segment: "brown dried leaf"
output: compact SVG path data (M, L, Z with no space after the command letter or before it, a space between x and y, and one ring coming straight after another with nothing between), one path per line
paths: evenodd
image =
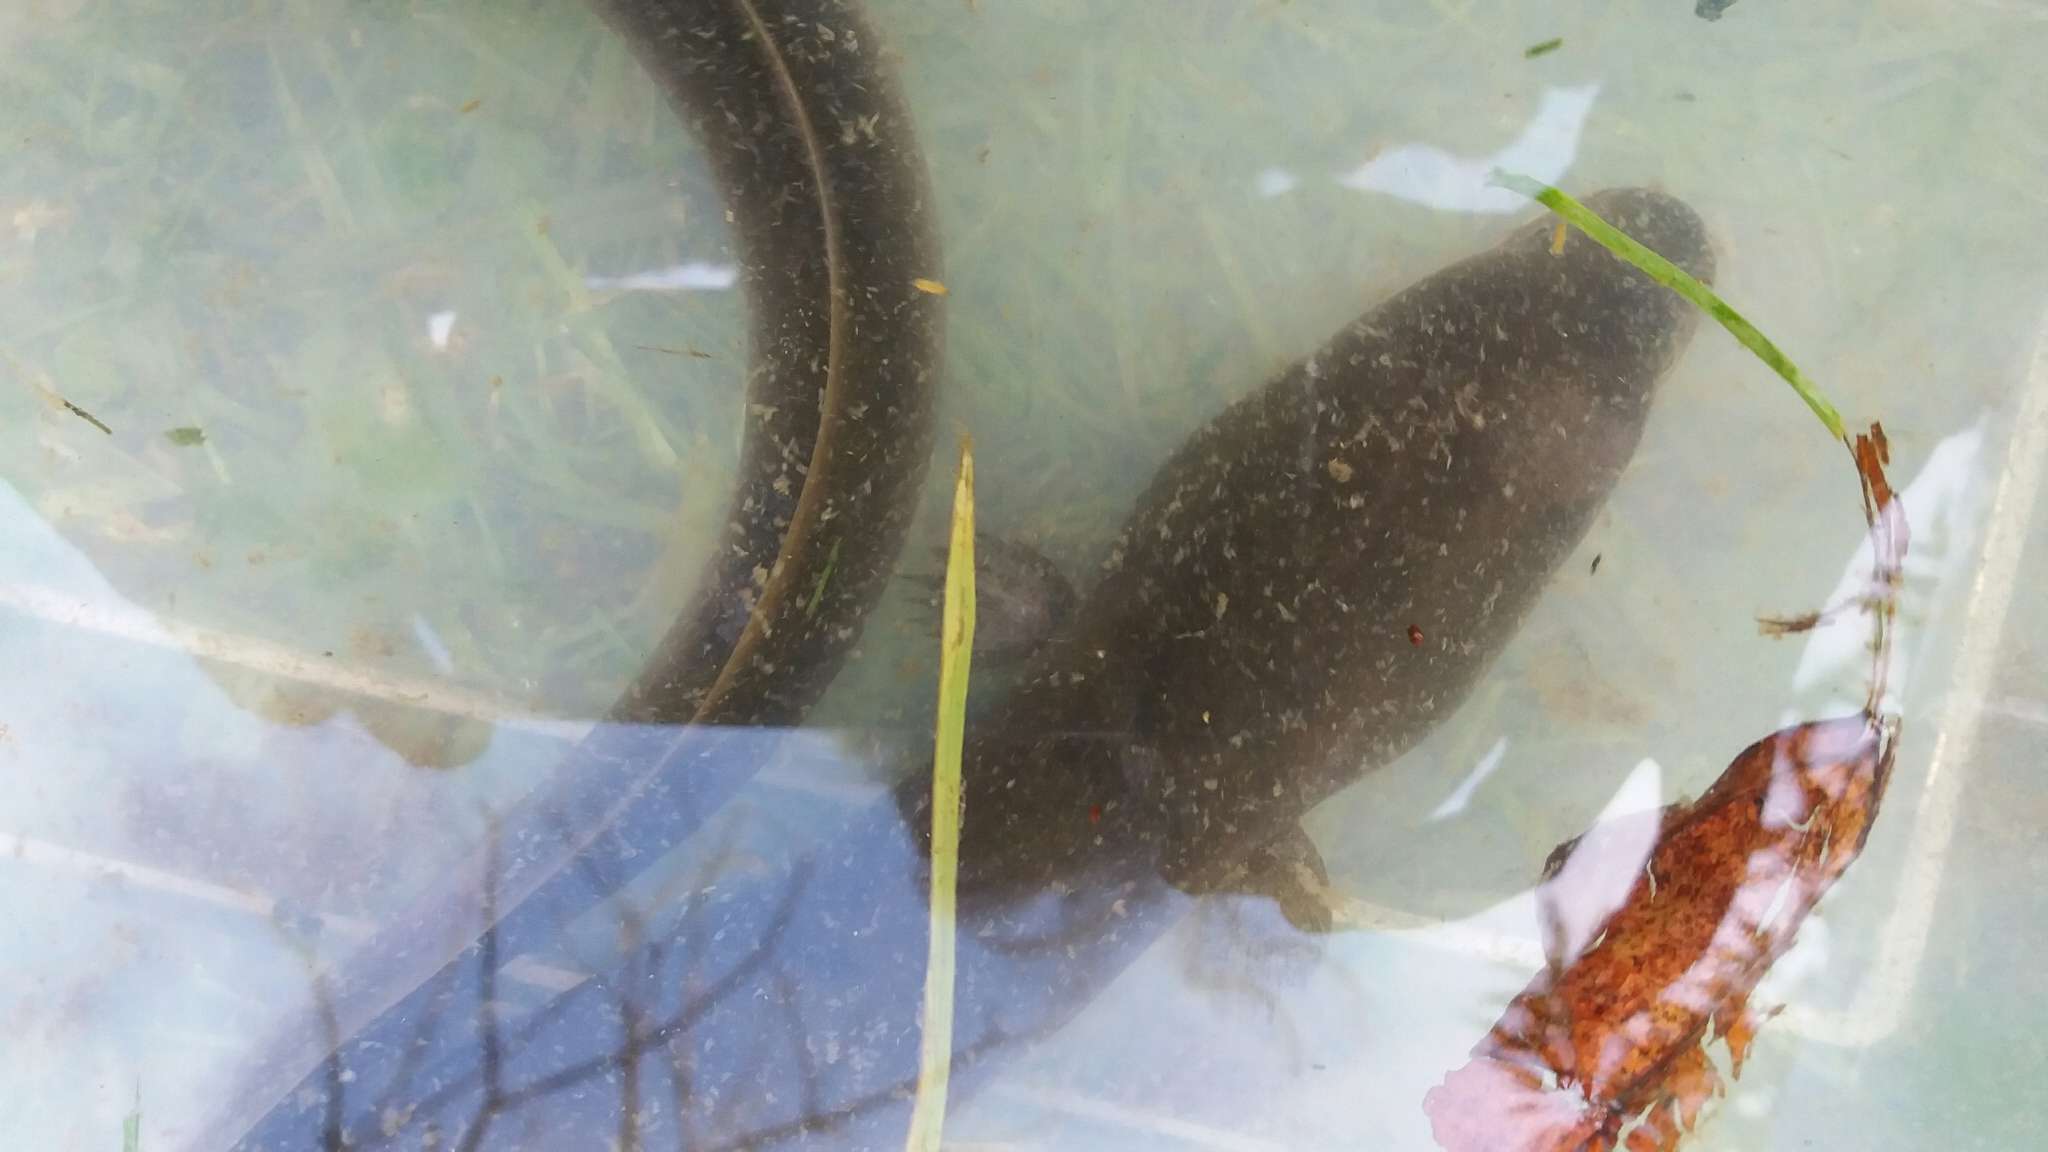
M1692 1131L1706 1103L1721 1092L1723 1085L1718 1071L1714 1068L1703 1047L1695 1047L1680 1056L1673 1066L1668 1081L1671 1098L1676 1104L1679 1122L1686 1132Z
M1704 1050L1710 1033L1727 1041L1738 1076L1760 1021L1746 1004L1757 983L1789 945L1806 916L1860 853L1878 812L1894 755L1897 717L1878 718L1907 533L1903 512L1882 470L1889 449L1879 425L1851 442L1873 543L1874 660L1869 704L1856 715L1788 727L1748 746L1697 801L1664 810L1651 838L1632 841L1590 835L1553 853L1539 894L1548 934L1562 940L1562 925L1598 929L1581 953L1550 946L1552 964L1515 1000L1466 1064L1424 1099L1438 1142L1454 1152L1613 1152L1617 1117L1642 1116L1623 1144L1629 1152L1673 1152L1724 1083ZM1559 1084L1548 1092L1506 1069L1545 1067ZM1596 904L1588 899L1606 874L1615 880ZM1803 620L1778 622L1796 631L1812 624Z
M1731 1074L1738 1079L1757 1031L1762 1021L1773 1018L1783 1011L1783 1005L1779 1005L1760 1015L1746 1007L1741 1012L1733 1014L1724 1028L1724 1032L1731 1058Z

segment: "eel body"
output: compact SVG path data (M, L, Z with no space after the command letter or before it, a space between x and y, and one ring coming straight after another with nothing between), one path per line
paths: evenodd
M1490 251L1447 267L1370 310L1319 349L1205 425L1160 467L1125 522L1101 583L1083 598L1071 625L1044 646L966 749L962 899L1004 899L1074 882L1098 858L1142 854L1183 891L1254 891L1274 895L1296 923L1313 920L1294 888L1321 864L1296 823L1311 806L1405 750L1451 713L1506 643L1587 528L1632 456L1656 389L1696 326L1690 305L1583 238L1554 251L1550 223L1526 224ZM1649 190L1611 190L1588 200L1596 211L1703 280L1713 274L1713 253L1702 221L1680 200ZM907 819L917 822L927 797L915 779L898 792Z

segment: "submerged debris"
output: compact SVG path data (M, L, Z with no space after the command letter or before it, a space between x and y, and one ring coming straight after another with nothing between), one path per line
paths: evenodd
M671 355L685 356L697 359L714 359L713 355L698 348L693 344L686 344L681 347L674 347L659 345L636 344L631 346L638 350L654 352Z
M113 434L110 427L94 415L68 399L56 397L63 408L85 421L109 436Z
M1707 1045L1726 1040L1731 1075L1738 1075L1759 1021L1749 1001L1756 984L1792 943L1806 916L1860 853L1876 817L1894 759L1896 719L1862 714L1786 728L1746 748L1700 800L1610 823L1554 852L1539 894L1549 963L1476 1048L1472 1060L1427 1094L1423 1103L1439 1145L1451 1152L1607 1152L1625 1143L1630 1152L1670 1152L1723 1084ZM1625 897L1608 915L1600 905L1616 878L1634 877Z
M1708 1045L1726 1041L1730 1076L1738 1076L1759 1020L1749 1000L1758 983L1790 946L1806 916L1860 854L1877 816L1893 764L1898 717L1879 715L1908 528L1883 472L1887 454L1881 427L1852 442L1873 548L1873 671L1865 709L1856 715L1788 727L1746 748L1698 801L1604 824L1553 852L1538 893L1549 965L1510 1006L1465 1064L1427 1094L1423 1104L1440 1147L1456 1152L1671 1152L1694 1126L1705 1103L1724 1089Z

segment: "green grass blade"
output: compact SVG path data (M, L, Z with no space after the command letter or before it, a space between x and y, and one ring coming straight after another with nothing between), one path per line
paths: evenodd
M142 1116L138 1086L136 1091L134 1108L124 1117L123 1128L123 1152L141 1152L141 1131L140 1126Z
M1610 224L1563 191L1522 175L1496 170L1492 182L1535 199L1595 241L1703 310L1789 384L1838 441L1848 441L1840 414L1793 362L1752 324L1705 285Z
M906 1152L938 1152L946 1104L952 1042L958 853L961 819L961 764L970 659L975 624L973 459L971 438L963 435L954 500L942 614L942 643L933 781L929 948L919 1077Z
M829 552L826 563L816 579L812 592L805 606L806 619L815 617L830 580L836 571L842 540L835 538Z

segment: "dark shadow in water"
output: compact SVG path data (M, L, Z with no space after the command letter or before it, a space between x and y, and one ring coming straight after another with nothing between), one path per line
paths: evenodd
M628 907L607 921L624 953L613 967L589 973L556 951L576 986L537 1003L511 983L499 932L486 931L471 950L411 999L419 1013L387 1016L366 1033L339 1044L306 1083L238 1146L250 1149L574 1146L591 1132L610 1130L620 1149L758 1147L802 1135L839 1130L905 1101L915 1082L915 1004L922 987L922 941L923 901L909 884L880 885L861 856L797 864L760 879L729 870L735 847L729 842L712 851L683 884L681 899L668 911ZM955 1066L964 1074L1023 1035L969 1012ZM864 968L875 958L844 946L849 939L877 941L894 971L886 984L842 983L830 968ZM324 974L308 975L324 1036L337 1041ZM978 981L988 966L967 963L962 986L1010 984L1014 971ZM1040 957L1032 964L1045 975L1066 961ZM894 847L899 864L910 860L910 846L899 837ZM496 902L487 888L482 914Z

